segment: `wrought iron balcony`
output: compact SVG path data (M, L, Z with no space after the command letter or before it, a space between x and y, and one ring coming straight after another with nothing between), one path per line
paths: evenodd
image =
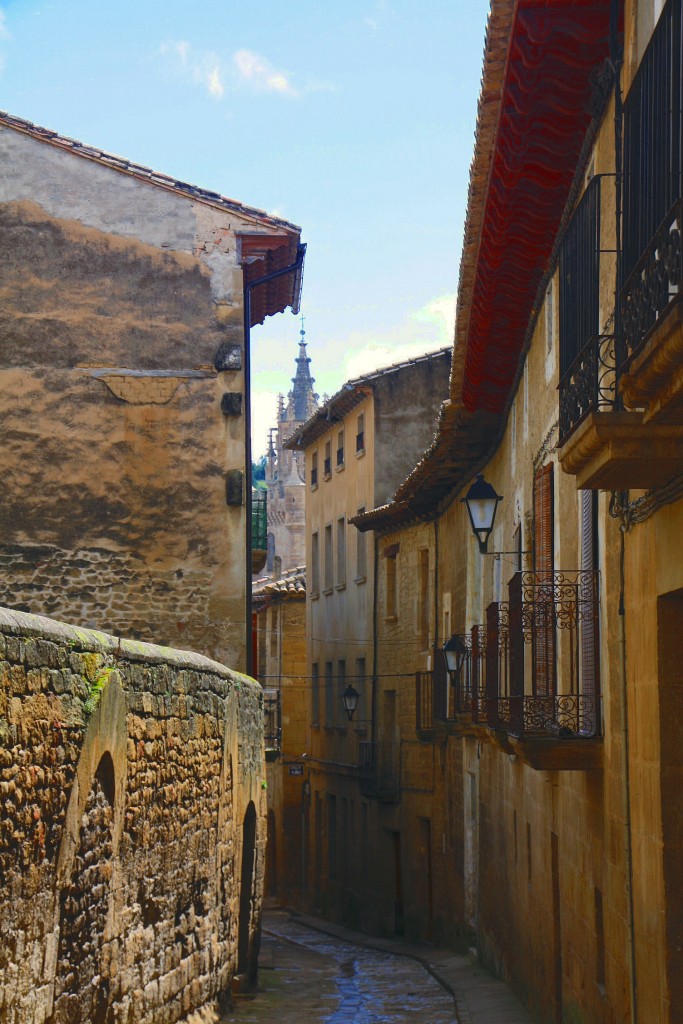
M679 197L673 205L644 251L621 291L620 299L624 338L624 347L620 368L623 373L638 353L653 330L668 314L670 310L683 296L683 265L681 250L681 233L683 229L683 201Z
M503 730L516 737L537 736L561 738L598 736L600 731L598 612L598 572L590 570L544 572L524 571L515 573L509 584L510 602L491 604L487 610L486 651L486 688L487 722L491 727Z
M385 802L393 802L398 799L400 790L400 765L398 744L392 740L382 740L380 741L359 741L358 765L360 773L359 780L359 789L362 795L378 799Z
M559 388L559 432L560 444L564 443L591 412L610 412L619 406L619 398L617 388L617 340L615 335L602 335L596 334L589 339L561 378Z
M279 689L264 689L263 694L264 720L264 739L267 759L272 759L280 753L282 732L281 717L281 694Z

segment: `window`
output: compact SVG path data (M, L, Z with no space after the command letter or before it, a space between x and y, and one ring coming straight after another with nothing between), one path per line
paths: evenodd
M333 664L330 660L325 663L325 725L328 727L333 726L335 721L335 713Z
M319 535L317 531L312 534L311 563L311 591L312 595L317 595L320 589L319 554Z
M337 587L341 587L345 586L346 580L346 561L345 538L345 518L340 516L337 520L337 575L336 583Z
M398 544L387 547L384 552L385 560L386 613L386 617L391 618L396 617L397 613L397 564Z
M359 414L357 421L356 446L356 452L358 453L363 452L365 447L364 440L364 414Z
M324 475L328 479L331 475L331 440L325 441Z
M344 432L342 429L338 434L337 440L336 463L336 467L342 467L344 464Z
M366 576L366 534L356 529L356 582L361 582L365 580ZM357 510L357 515L361 515L365 513L365 507L362 507Z
M419 649L424 652L429 646L429 549L421 549L418 553L418 605L417 612L418 618L417 627L419 642Z
M271 608L270 621L270 657L277 657L277 635L278 613L277 605Z
M319 666L317 662L312 664L311 697L311 721L313 726L319 726L320 722L320 703L319 680Z
M346 713L343 709L342 700L342 695L347 686L346 675L346 663L345 659L338 660L337 677L337 696L335 704L335 710L337 717L337 723L345 727L347 723L347 718Z
M554 294L553 281L551 281L546 293L545 308L545 314L547 349L549 353L552 351L554 343Z
M318 483L318 451L312 453L311 460L311 473L310 482L312 487L316 487Z
M324 534L324 541L325 547L324 554L325 558L324 575L324 581L325 593L330 592L333 588L333 549L332 524L326 524Z

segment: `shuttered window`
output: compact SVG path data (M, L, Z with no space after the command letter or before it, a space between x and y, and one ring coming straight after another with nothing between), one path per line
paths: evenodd
M536 472L534 479L534 565L539 586L536 591L537 597L534 606L533 641L533 693L539 695L550 695L556 693L556 657L555 612L553 596L554 540L553 464L549 463Z

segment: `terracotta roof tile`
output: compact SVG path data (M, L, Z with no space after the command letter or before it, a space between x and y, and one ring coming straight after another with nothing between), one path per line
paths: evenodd
M243 215L248 218L298 234L302 231L298 226L280 218L271 216L264 211L223 196L219 193L196 186L127 159L61 135L54 131L40 126L22 118L0 111L0 128L5 127L13 129L36 139L72 152L77 155L146 181L153 185L169 189L191 197L201 202L205 202Z

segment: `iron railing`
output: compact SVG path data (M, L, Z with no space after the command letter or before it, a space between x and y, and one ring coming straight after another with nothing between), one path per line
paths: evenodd
M495 602L487 610L487 627L473 626L469 664L470 705L473 721L506 731L512 735L597 736L600 731L598 612L598 572L591 570L545 572L523 571L514 574L509 585L510 602ZM557 692L558 680L563 692Z
M359 782L359 789L362 795L389 801L397 799L400 787L400 772L399 749L397 742L391 739L376 741L360 741L358 750Z
M559 439L562 444L591 412L612 410L617 403L615 336L600 332L600 288L602 175L593 177L574 213L562 243L559 265L560 294L559 309L559 342L560 364L559 404Z
M624 342L620 363L620 370L626 370L630 359L640 350L652 331L683 294L683 262L681 256L681 233L683 229L683 200L678 198L666 216L624 285L620 297Z
M683 162L683 24L681 0L668 0L661 14L624 103L624 196L622 278L624 282L620 295L620 306L625 335L625 361L638 350L667 307L681 295L681 260L680 247Z
M266 550L267 546L267 492L262 489L256 489L252 491L252 550Z
M591 412L612 411L618 405L617 376L617 340L615 335L595 334L589 339L561 378L559 388L559 439L561 445Z
M281 748L282 725L281 720L281 695L278 689L267 689L263 691L264 705L264 738L266 750L275 750L279 752Z

